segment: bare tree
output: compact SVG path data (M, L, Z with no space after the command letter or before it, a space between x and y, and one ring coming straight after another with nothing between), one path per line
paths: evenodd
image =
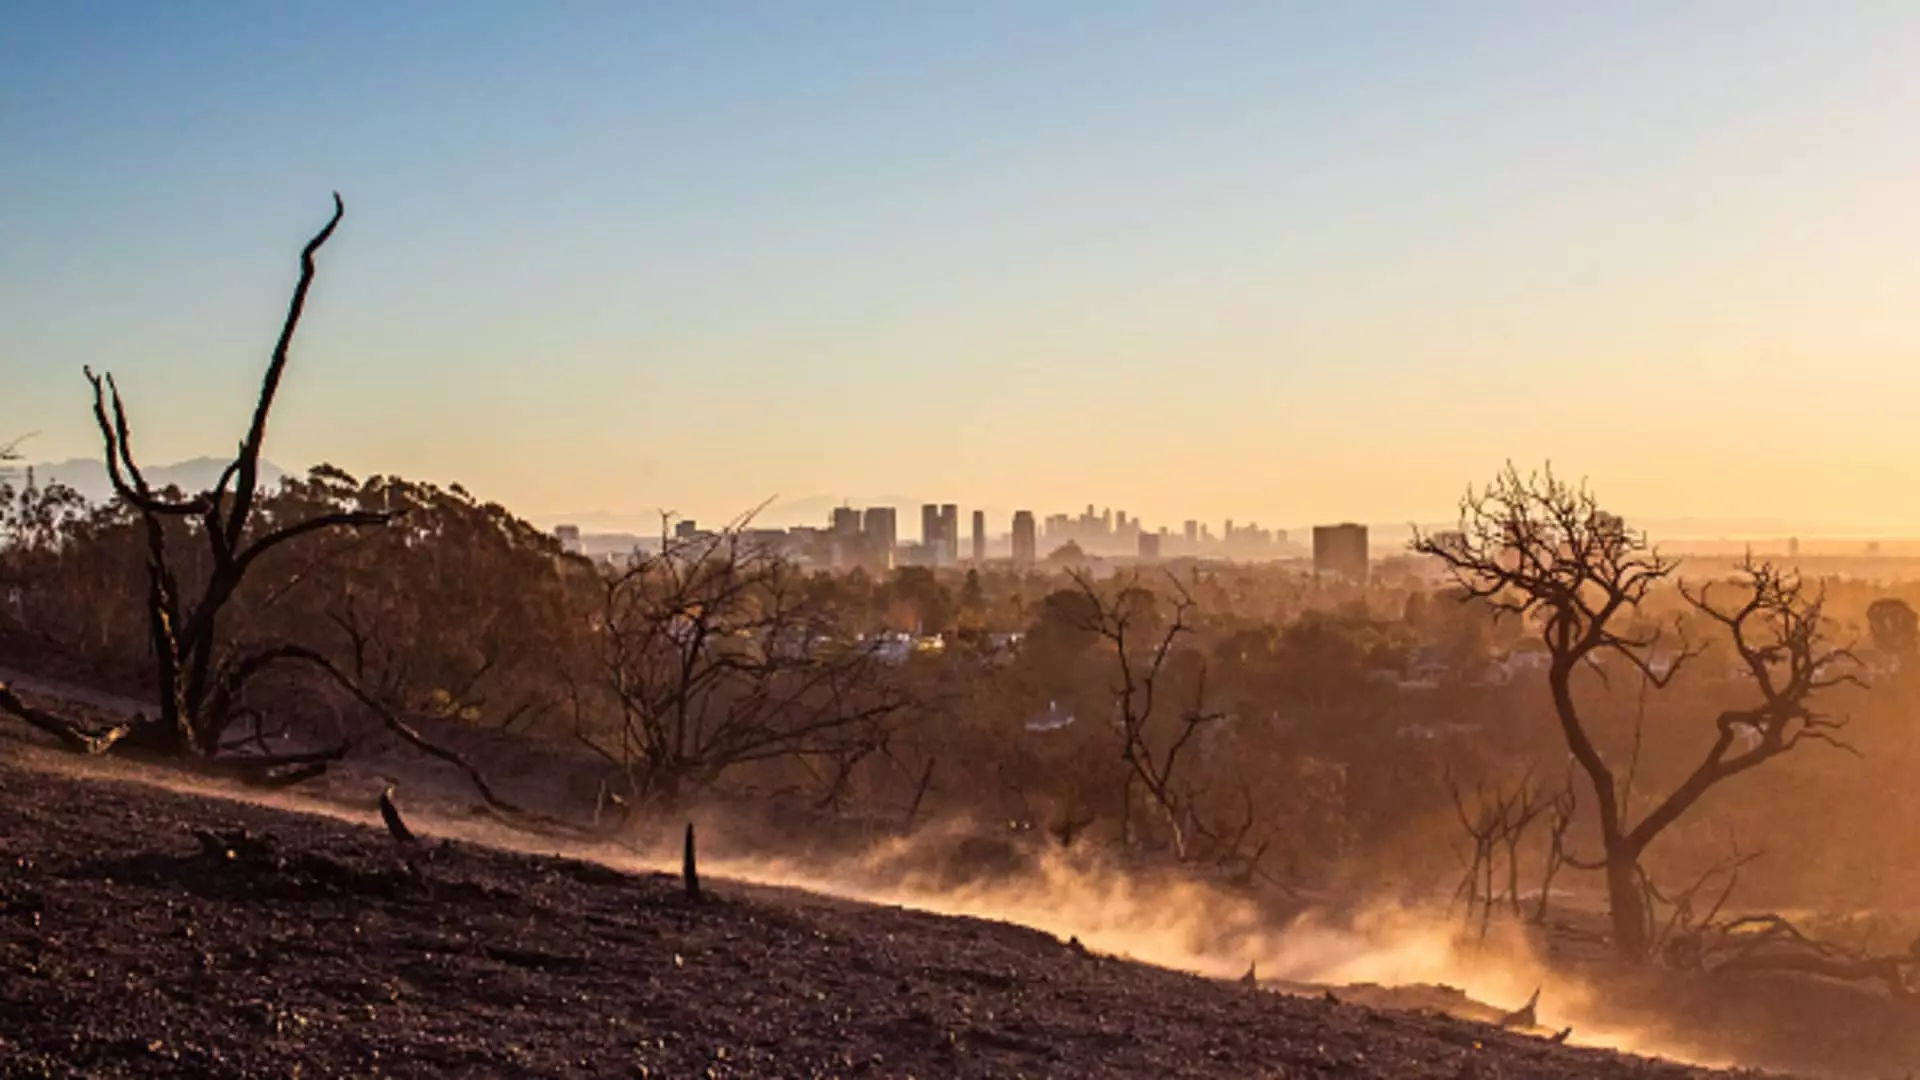
M331 218L307 243L300 254L300 273L247 430L212 490L190 497L152 488L137 462L126 407L112 375L85 371L94 393L94 416L104 444L107 471L117 497L139 516L146 537L148 586L146 607L159 717L94 732L28 707L0 688L0 705L85 753L103 753L122 743L150 752L210 756L217 753L246 683L276 662L291 658L284 646L243 653L230 647L221 632L221 615L250 571L262 557L295 539L333 529L374 527L386 523L390 515L365 511L329 513L294 521L258 521L254 512L267 424L316 270L314 256L333 234L345 211L337 193ZM180 540L203 542L210 558L202 580L183 585L172 547Z
M870 643L854 640L811 599L801 573L785 559L755 546L734 526L706 538L664 538L660 554L634 557L629 566L606 577L595 623L593 672L577 682L574 694L577 739L625 773L634 796L670 804L692 788L705 787L734 767L769 761L823 762L835 768L826 784L828 804L842 796L850 769L883 746L889 722L908 705L905 695L887 679Z
M1196 604L1185 586L1170 575L1171 612L1160 612L1160 597L1132 576L1111 592L1103 592L1087 574L1075 570L1070 575L1087 601L1080 612L1081 629L1093 633L1112 650L1114 667L1111 687L1129 785L1139 783L1165 819L1177 857L1187 858L1195 831L1190 798L1176 782L1182 758L1202 729L1223 715L1206 707L1206 658L1194 651L1199 666L1190 679L1191 693L1184 702L1169 701L1170 664L1181 641L1192 634Z
M1566 866L1571 855L1568 844L1567 837L1576 816L1577 800L1573 776L1570 772L1562 788L1549 799L1547 806L1549 824L1548 847L1543 860L1539 895L1532 920L1543 925L1546 921L1553 885L1560 871Z
M1557 721L1573 758L1594 792L1616 950L1626 957L1644 958L1653 942L1640 862L1650 843L1714 786L1810 741L1843 746L1836 734L1842 722L1825 718L1809 706L1815 695L1852 678L1836 671L1848 654L1827 644L1821 601L1793 575L1748 559L1739 569L1744 602L1727 609L1715 604L1711 586L1685 595L1701 613L1724 628L1762 698L1750 708L1725 711L1716 719L1717 737L1701 762L1683 781L1634 823L1613 767L1594 742L1574 691L1575 675L1585 670L1605 679L1606 661L1621 660L1655 688L1664 688L1698 652L1679 636L1676 648L1663 649L1663 632L1631 625L1654 589L1673 580L1677 565L1598 503L1587 489L1562 482L1549 471L1525 477L1510 465L1489 487L1464 497L1458 531L1416 535L1414 550L1438 558L1468 595L1535 626L1551 657L1547 677Z
M1479 935L1483 940L1489 931L1494 910L1504 902L1516 919L1521 915L1520 877L1521 851L1531 827L1556 804L1542 799L1528 776L1523 776L1510 792L1503 786L1475 785L1474 808L1470 813L1462 788L1450 777L1445 781L1461 826L1472 842L1472 852L1454 899L1465 901L1465 920L1470 926L1479 911ZM1499 873L1504 858L1504 874Z

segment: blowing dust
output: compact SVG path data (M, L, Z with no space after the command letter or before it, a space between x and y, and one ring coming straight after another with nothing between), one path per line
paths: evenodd
M1445 1010L1481 1020L1520 1007L1540 988L1535 1027L1556 1031L1571 1027L1568 1043L1661 1057L1709 1067L1727 1065L1678 1040L1608 1017L1595 993L1579 979L1549 969L1520 926L1495 924L1485 941L1463 939L1459 920L1440 910L1374 902L1343 912L1317 910L1279 919L1253 899L1223 887L1168 874L1128 871L1098 857L1048 849L1020 872L956 883L924 854L949 839L937 828L879 842L866 852L827 861L715 852L701 855L702 870L739 881L796 889L865 902L1018 924L1080 942L1093 951L1218 979L1240 979L1251 967L1262 984L1296 990L1312 987L1453 988L1472 1000ZM628 860L624 864L667 873L678 870L677 850L672 858ZM1407 995L1408 1006L1435 1007L1438 995Z
M1210 884L1163 873L1128 871L1098 857L1047 849L1015 871L956 882L943 866L943 853L967 826L930 827L909 838L885 838L859 854L796 857L742 852L737 836L709 821L701 833L720 838L700 846L702 878L798 890L854 901L1006 922L1077 940L1095 952L1223 980L1240 978L1252 967L1261 983L1273 989L1380 988L1388 994L1349 995L1390 1007L1433 1008L1479 1020L1519 1007L1539 988L1535 1027L1555 1031L1571 1027L1567 1043L1660 1057L1713 1068L1733 1065L1641 1023L1625 1023L1581 979L1549 968L1520 927L1496 924L1485 941L1462 938L1459 920L1441 911L1385 903L1277 917L1250 898ZM560 855L630 871L678 873L679 840L638 845L571 844L530 836L483 818L431 812L424 807L408 812L416 832L525 854ZM281 792L267 793L111 762L80 762L63 755L40 763L54 771L152 784L182 792L378 826L372 808ZM1392 994L1393 990L1451 990L1459 994Z

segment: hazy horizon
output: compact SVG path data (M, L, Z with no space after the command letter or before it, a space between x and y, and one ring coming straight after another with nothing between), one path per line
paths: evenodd
M1685 542L1778 542L1793 538L1809 544L1873 540L1899 543L1920 540L1917 536L1787 518L1649 518L1629 513L1626 518L1658 540ZM919 507L946 499L895 493L884 495L817 494L793 498L775 498L716 517L696 519L707 525L750 519L757 526L782 528L826 525L833 507L893 506L898 512L902 539L918 537ZM524 517L547 530L563 524L579 527L588 535L656 535L664 513L679 519L693 516L656 506L636 513L592 509ZM60 461L23 461L0 467L0 480L37 471L39 481L58 480L91 499L105 501L113 496L100 458L79 457ZM148 464L143 471L156 488L176 484L189 491L213 484L226 461L209 456L177 462ZM1434 530L1448 528L1452 517L1369 519L1375 548L1399 545L1413 527ZM1285 519L1258 521L1243 517L1202 521L1203 525L1222 533L1224 520L1286 531L1294 544L1308 544L1312 525L1335 523ZM961 506L964 535L971 536L971 512L982 509L988 516L990 534L998 542L1008 535L1013 507L991 502L983 506ZM275 462L262 461L262 482L269 488L290 472ZM1025 507L1042 519L1057 512L1076 516L1086 505L1065 507ZM1178 533L1185 519L1147 520L1147 527ZM1126 511L1126 502L1095 503L1095 511Z
M721 519L777 496L899 491L967 506L1121 506L1154 521L1444 521L1464 485L1549 458L1626 513L1652 519L1787 520L1890 535L1920 534L1920 506L1898 498L1920 463L1902 440L1920 381L1911 297L1920 293L1920 150L1903 107L1920 92L1920 7L1633 3L1585 9L1504 4L1173 7L1074 2L954 8L606 5L306 8L82 3L13 7L0 21L0 339L1 437L38 430L29 457L97 456L82 364L119 374L143 454L156 462L231 452L283 309L297 250L342 191L348 217L327 251L267 452L275 459L460 483L535 520L666 508Z

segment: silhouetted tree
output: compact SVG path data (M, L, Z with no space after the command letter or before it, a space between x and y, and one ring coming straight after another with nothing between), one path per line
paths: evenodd
M592 671L574 689L577 738L624 773L634 795L670 805L688 791L708 787L731 769L761 761L856 762L884 742L887 723L908 704L884 675L869 643L854 641L810 596L804 576L788 562L745 541L736 528L696 540L665 539L658 555L636 556L628 567L605 578L594 626Z
M217 753L243 686L271 665L297 656L297 648L282 645L251 652L234 652L222 632L221 616L256 562L273 550L302 537L337 528L361 528L385 524L391 515L358 511L331 513L290 521L256 521L260 462L269 418L315 272L314 256L333 234L345 211L337 193L332 217L301 251L300 274L277 342L262 381L251 422L234 457L211 490L191 497L152 488L137 463L127 412L113 376L86 372L94 393L94 414L104 445L107 472L118 500L137 514L145 535L147 584L146 618L153 661L158 718L96 732L50 718L40 710L23 710L9 693L0 704L76 748L93 754L108 751L125 739L146 750L207 756ZM205 544L204 571L183 582L175 545L198 540Z
M1546 678L1565 743L1594 790L1615 945L1623 957L1646 956L1652 931L1640 861L1650 844L1713 787L1809 741L1841 745L1836 734L1842 722L1825 718L1809 706L1816 694L1852 678L1835 670L1847 654L1827 645L1821 599L1807 592L1797 577L1749 559L1740 565L1741 602L1728 608L1715 603L1711 585L1685 595L1697 611L1723 630L1761 699L1749 707L1722 711L1715 721L1716 739L1692 771L1636 823L1628 820L1619 778L1592 737L1573 687L1577 672L1603 672L1606 660L1617 657L1657 687L1665 687L1697 652L1683 642L1677 652L1662 653L1660 631L1633 627L1635 616L1654 588L1671 579L1677 566L1616 516L1601 509L1587 488L1563 483L1550 472L1524 477L1510 465L1486 490L1466 493L1457 532L1416 536L1415 550L1441 559L1466 594L1533 625L1551 657Z
M1157 595L1134 578L1104 593L1089 576L1073 574L1082 599L1078 603L1059 602L1080 620L1077 628L1111 649L1111 690L1115 721L1119 724L1129 784L1138 783L1166 820L1176 857L1187 858L1193 837L1190 802L1178 782L1182 758L1203 728L1223 715L1208 708L1205 655L1191 649L1177 649L1194 631L1195 601L1176 579L1168 578L1173 592L1169 611L1163 612ZM1171 700L1184 688L1183 700Z

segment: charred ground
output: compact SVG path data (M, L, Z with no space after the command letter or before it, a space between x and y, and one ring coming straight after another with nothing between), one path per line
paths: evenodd
M1704 1071L1552 1043L1464 1022L1263 992L1094 955L1033 930L714 881L704 902L688 903L676 879L448 842L400 848L377 828L120 781L79 778L43 769L33 752L8 745L0 770L0 1076L689 1076L1706 1076Z

